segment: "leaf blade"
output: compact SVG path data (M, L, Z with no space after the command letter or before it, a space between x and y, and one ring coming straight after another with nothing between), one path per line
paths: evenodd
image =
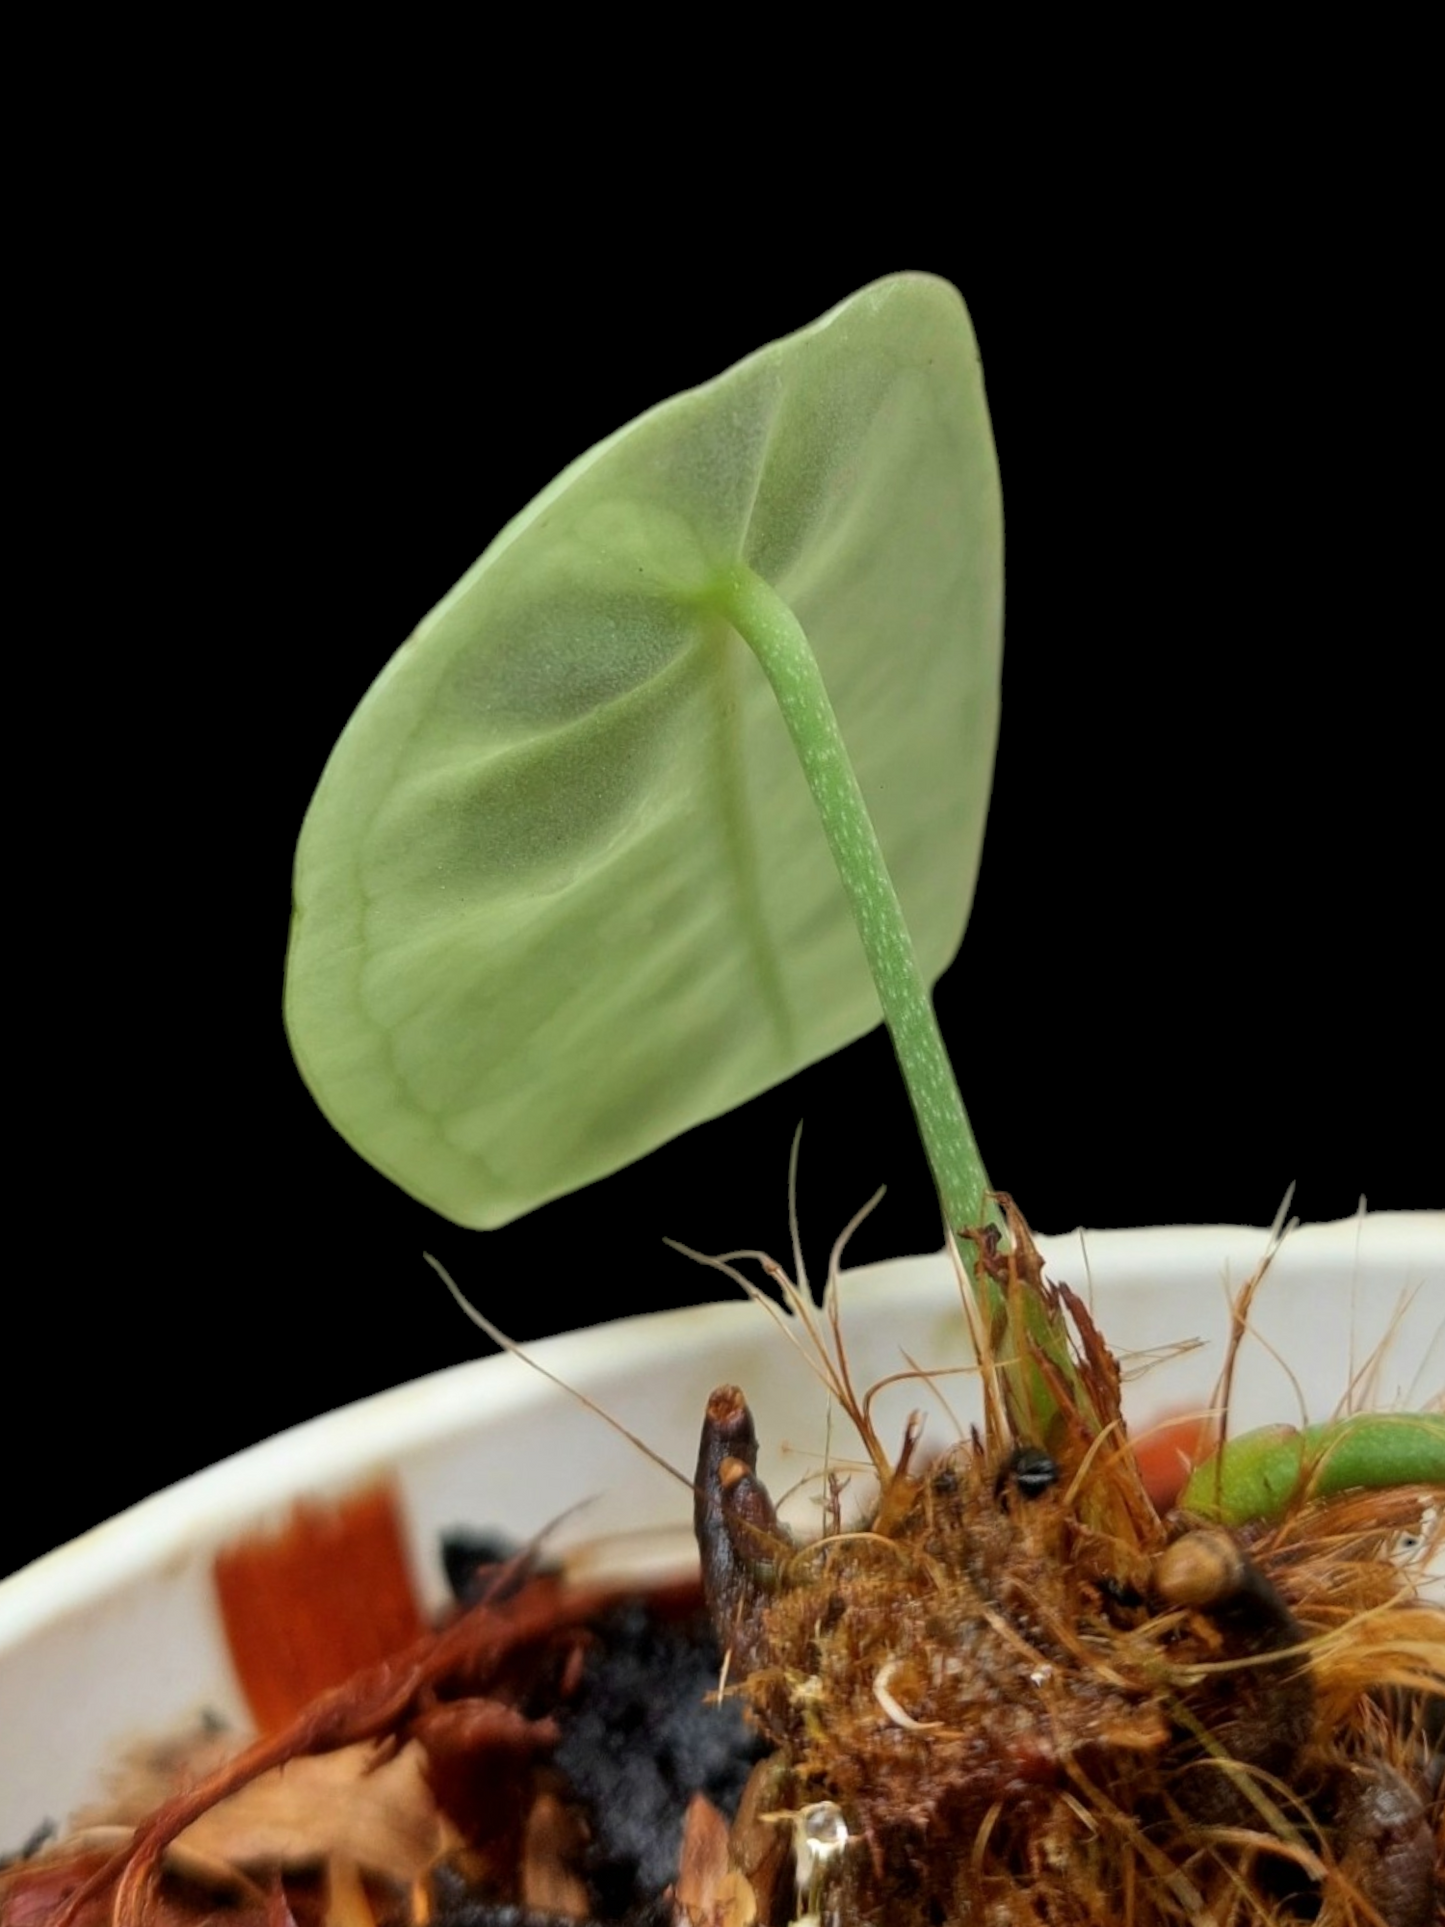
M996 728L1001 586L999 486L972 333L954 290L911 275L868 288L812 326L643 417L576 462L509 525L386 668L333 751L301 835L286 996L287 1024L303 1074L334 1125L388 1175L459 1223L499 1224L732 1106L872 1027L878 1010L824 842L761 672L708 605L708 584L741 559L787 595L814 641L931 982L957 949L977 864Z

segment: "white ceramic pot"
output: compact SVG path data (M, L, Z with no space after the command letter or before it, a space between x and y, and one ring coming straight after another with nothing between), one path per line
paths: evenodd
M245 1724L212 1597L210 1564L217 1547L281 1515L295 1498L334 1496L387 1472L399 1487L420 1596L431 1606L444 1599L437 1534L463 1523L528 1539L553 1520L559 1549L627 1533L675 1559L689 1558L690 1496L588 1409L517 1359L503 1356L462 1365L310 1422L157 1495L0 1585L0 1852L15 1850L45 1816L59 1821L102 1790L105 1767L136 1738L180 1726L207 1708ZM1440 1398L1445 1371L1445 1213L1385 1215L1299 1231L1287 1240L1261 1295L1235 1387L1234 1426L1329 1416L1345 1399L1392 1408ZM815 1380L765 1313L741 1301L624 1320L536 1345L532 1355L690 1475L706 1396L721 1381L742 1385L757 1417L763 1474L776 1496L805 1478L827 1451L845 1458L853 1449ZM1167 1357L1129 1380L1127 1405L1136 1428L1164 1412L1208 1406L1224 1352L1228 1294L1254 1270L1268 1242L1262 1230L1194 1227L1080 1234L1041 1240L1051 1274L1091 1293L1097 1322L1123 1360L1199 1338L1200 1348ZM860 1386L904 1369L906 1356L935 1372L969 1363L952 1267L938 1256L895 1261L846 1274L842 1298L849 1359ZM909 1410L933 1406L927 1436L942 1443L978 1409L967 1375L934 1379L956 1419L919 1383L893 1385L878 1403L884 1440L898 1438ZM807 1489L793 1498L791 1516L807 1520Z

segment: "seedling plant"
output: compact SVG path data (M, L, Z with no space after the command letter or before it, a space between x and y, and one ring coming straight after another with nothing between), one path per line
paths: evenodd
M984 1433L927 1476L874 1436L842 1361L820 1338L821 1366L857 1422L881 1481L873 1534L958 1572L971 1555L941 1549L941 1479L974 1547L988 1542L979 1512L1009 1527L982 1605L972 1571L960 1615L994 1610L1018 1579L1018 1513L1047 1520L1031 1553L1047 1572L1077 1565L1080 1531L1115 1548L1084 1596L1058 1600L1031 1653L1167 1626L1175 1673L1185 1664L1176 1621L1195 1613L1196 1666L1210 1637L1250 1655L1298 1650L1306 1635L1250 1534L1293 1546L1303 1518L1387 1493L1377 1516L1445 1483L1445 1420L1438 1414L1360 1413L1306 1430L1227 1440L1161 1522L1120 1454L1117 1378L1079 1303L1042 1281L1024 1223L991 1190L927 988L958 946L977 864L996 734L1002 603L1001 496L974 338L961 302L945 283L906 275L867 288L813 326L662 406L578 460L495 540L374 685L330 760L302 832L286 1010L302 1072L335 1125L381 1169L448 1217L493 1226L602 1174L858 1035L882 1010L974 1307L971 1315L991 1391ZM983 1770L974 1754L987 1700L972 1677L948 1717L898 1716L912 1737L906 1787L884 1799L865 1739L821 1741L781 1678L824 1673L817 1619L883 1581L853 1553L795 1554L755 1477L756 1448L744 1399L721 1387L709 1412L698 1475L699 1534L713 1609L798 1811L828 1812L827 1827L868 1841L867 1853L824 1855L807 1905L870 1919L876 1906L895 1919L1052 1918L1031 1884L1040 1839L1105 1917L1114 1881L1149 1874L1159 1914L1218 1906L1214 1884L1229 1886L1238 1918L1267 1917L1297 1823L1278 1815L1273 1848L1254 1839L1267 1775L1308 1770L1330 1787L1304 1829L1317 1862L1301 1905L1354 1906L1369 1915L1371 1875L1339 1872L1352 1821L1340 1773L1370 1778L1348 1749L1329 1767L1314 1760L1302 1729L1286 1752L1209 1725L1217 1709L1162 1716L1156 1692L1120 1752L1148 1755L1156 1783L1095 1785L1082 1764L1107 1746L1066 1693L1049 1715L1061 1730L1034 1774L1049 1785L1021 1831L999 1819L1030 1770L1015 1754ZM993 1846L928 1873L927 1828L942 1816L982 1825ZM1185 1798L1172 1788L1198 1759L1228 1762L1228 1797ZM1401 1691L1433 1690L1440 1652L1398 1666ZM1089 1806L1088 1846L1057 1819L1061 1800ZM1231 1827L1252 1834L1232 1859L1211 1843ZM1239 1896L1265 1865L1256 1916ZM1148 1846L1121 1803L1151 1815ZM1079 1695L1098 1677L1072 1653ZM1115 1712L1149 1697L1137 1681Z
M705 1589L729 1672L772 1750L709 1873L671 1903L688 1927L1103 1921L1425 1921L1434 1907L1442 1641L1401 1549L1445 1486L1445 1415L1359 1412L1306 1430L1227 1439L1168 1511L1153 1504L1127 1447L1115 1364L1079 1297L1045 1277L1022 1216L990 1183L928 991L960 943L981 848L997 726L1002 626L1002 507L979 356L963 302L945 282L904 274L866 288L815 323L645 415L573 463L507 526L386 667L333 750L300 835L286 1021L301 1073L337 1130L398 1185L462 1226L495 1227L598 1178L856 1038L884 1016L931 1169L983 1375L983 1422L930 1466L913 1438L880 1439L830 1326L796 1284L782 1288L878 1478L875 1511L846 1521L836 1499L821 1542L795 1546L762 1485L745 1389L720 1385L705 1414L694 1496Z

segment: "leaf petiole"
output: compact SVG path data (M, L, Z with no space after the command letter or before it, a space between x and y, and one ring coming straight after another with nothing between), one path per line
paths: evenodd
M957 1236L990 1222L1006 1232L1005 1220L996 1205L899 900L812 648L792 609L772 587L744 566L737 566L720 579L710 599L756 657L769 682L800 762L859 934L947 1222ZM1019 1411L1028 1413L1038 1438L1048 1438L1058 1415L1057 1403L1036 1367L1018 1356L1004 1366ZM1029 1294L1023 1312L1028 1336L1069 1385L1077 1382L1063 1327L1051 1324L1039 1299ZM981 1265L974 1270L976 1300L1001 1343L1008 1319L1004 1296L996 1282Z
M900 902L850 760L814 653L791 607L748 567L729 569L714 591L714 602L758 660L770 684L802 766L859 933L948 1223L958 1232L981 1224L990 1216L988 1179L916 956Z

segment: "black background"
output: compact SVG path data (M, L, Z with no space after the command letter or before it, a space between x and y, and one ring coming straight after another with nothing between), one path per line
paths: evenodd
M73 780L83 820L53 945L32 960L36 1000L61 1006L18 1209L37 1235L22 1261L7 1424L24 1477L4 1552L12 1566L209 1462L305 1417L474 1354L480 1345L420 1259L429 1247L515 1336L716 1295L716 1281L660 1244L786 1246L787 1149L803 1118L802 1222L815 1254L879 1183L889 1195L854 1247L859 1259L937 1246L935 1207L880 1036L601 1185L495 1234L465 1234L403 1198L331 1133L292 1070L279 1018L292 844L325 752L374 673L507 518L573 456L654 401L703 379L893 268L931 267L963 289L979 336L1001 461L1008 533L1004 727L984 867L968 938L938 1000L989 1168L1041 1228L1270 1220L1292 1179L1305 1217L1445 1204L1429 1085L1438 1082L1436 612L1419 615L1411 577L1426 536L1416 444L1425 355L1417 270L1363 219L1208 183L1135 198L1129 188L954 194L865 217L842 198L659 211L642 185L594 207L485 177L440 217L375 175L312 171L285 193L229 183L204 232L161 204L125 258L128 322L99 360L101 479L69 500L96 677L87 691L100 745Z

